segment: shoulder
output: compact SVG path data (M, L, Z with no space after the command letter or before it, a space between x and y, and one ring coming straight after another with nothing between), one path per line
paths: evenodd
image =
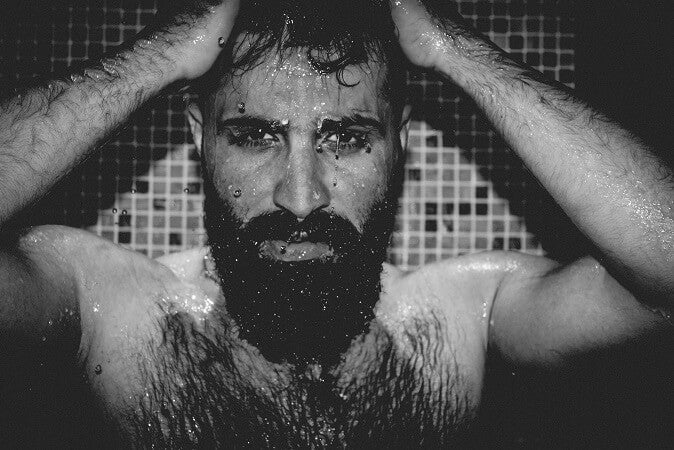
M487 299L493 296L503 280L513 274L517 274L524 277L529 276L533 277L552 270L557 267L557 263L545 257L514 252L504 251L485 251L443 260L422 266L412 271L403 271L391 265L385 265L382 283L384 290L395 291L399 289L414 286L429 294L435 294L448 301Z
M513 275L519 279L536 279L555 268L558 264L544 257L504 251L486 251L443 260L422 266L412 271L404 271L386 264L382 278L382 301L379 306L379 314L388 317L403 317L402 310L409 316L417 317L431 313L447 322L451 322L450 327L462 330L478 336L482 344L487 345L490 318L495 301L502 286Z
M529 271L538 266L547 265L547 259L511 252L481 252L427 264L412 271L403 271L393 266L385 265L382 278L382 296L376 311L377 318L396 344L397 348L413 361L424 361L422 349L434 349L432 361L441 361L440 369L447 373L453 373L468 399L478 405L482 390L487 356L490 317L494 299L503 280L512 272L522 270Z

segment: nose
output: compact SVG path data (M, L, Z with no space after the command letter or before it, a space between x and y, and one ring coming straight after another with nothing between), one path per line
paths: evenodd
M330 203L330 192L324 180L324 171L311 140L307 139L300 142L290 142L290 149L288 153L286 170L278 181L274 191L274 202L277 207L290 211L300 220L304 219L315 210L327 207Z

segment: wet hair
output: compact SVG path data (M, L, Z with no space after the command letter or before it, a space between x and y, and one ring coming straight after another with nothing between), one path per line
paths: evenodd
M373 55L382 56L390 60L398 46L387 0L251 0L242 4L235 30L246 34L252 43L251 47L237 56L233 63L234 67L247 68L255 64L260 58L272 49L282 53L285 49L304 48L311 64L318 71L326 74L335 73L342 83L341 73L347 66L367 62Z
M251 0L242 2L232 35L241 37L235 42L231 41L213 75L220 78L224 70L243 73L255 67L271 55L284 56L299 48L305 51L311 66L321 74L334 74L341 85L348 86L343 77L343 72L348 66L371 63L387 65L389 69L383 86L384 94L391 102L394 112L402 109L403 91L405 80L404 60L399 46L390 12L388 0ZM207 83L212 87L216 80L212 79Z

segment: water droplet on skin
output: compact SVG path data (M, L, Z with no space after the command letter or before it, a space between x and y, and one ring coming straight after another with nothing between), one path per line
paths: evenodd
M102 373L102 369L101 365L96 365L94 369L94 372L98 375L100 375Z
M113 214L116 214L118 210L115 208L113 208L112 211Z
M223 37L219 37L218 41L218 45L221 47L224 47L226 43L226 39Z
M245 103L243 102L239 102L237 106L239 114L240 113L244 113L245 111Z
M235 198L236 197L237 198L241 196L241 191L240 189L236 189L233 194Z

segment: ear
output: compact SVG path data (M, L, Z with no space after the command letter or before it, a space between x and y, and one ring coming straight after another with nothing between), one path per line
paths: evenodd
M203 138L203 118L202 113L199 107L195 102L191 102L188 107L187 112L187 116L190 127L195 144L200 155L201 155Z
M406 104L403 109L401 116L401 122L399 127L400 133L400 140L403 152L407 152L407 146L408 142L410 121L411 113L412 108L410 104Z

